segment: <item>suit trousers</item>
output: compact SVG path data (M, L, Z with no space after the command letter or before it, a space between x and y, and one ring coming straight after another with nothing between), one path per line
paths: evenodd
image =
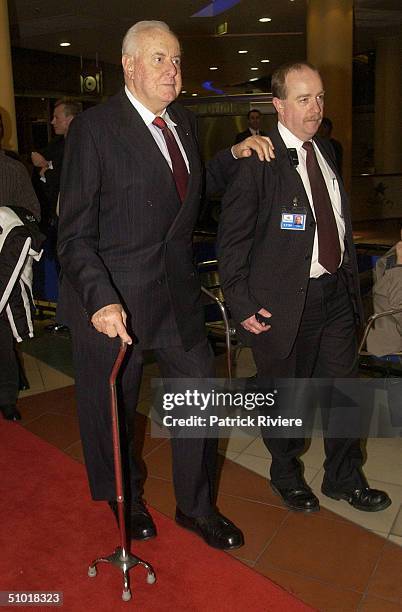
M259 379L276 378L348 378L357 376L357 343L356 330L352 305L342 274L338 271L335 275L326 274L316 279L310 279L300 325L294 345L288 357L279 360L257 345L253 350ZM359 439L331 438L329 430L324 438L326 459L324 465L325 471L324 482L332 487L351 489L366 485L361 469L363 459ZM279 487L288 488L298 487L302 480L303 468L299 458L305 447L305 440L301 438L269 438L269 429L263 429L262 434L264 442L273 457L270 472L272 482ZM276 324L273 317L272 324Z
M111 500L115 498L115 486L108 379L120 345L119 339L112 339L98 332L87 323L80 323L72 331L78 413L81 437L91 493L94 500ZM177 505L187 516L204 516L213 513L214 491L217 449L217 439L172 439L173 477ZM128 500L142 496L143 469L134 449L135 415L142 375L143 359L142 350L129 345L117 384L117 391L121 428L121 442L125 475L126 493ZM186 352L181 346L153 350L161 372L163 378L201 378L214 376L214 356L206 339Z

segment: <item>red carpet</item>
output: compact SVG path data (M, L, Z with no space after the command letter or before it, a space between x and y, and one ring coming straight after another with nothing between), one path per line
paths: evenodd
M105 504L90 502L84 467L15 423L1 421L0 426L1 478L0 493L2 506L1 527L0 590L14 591L23 590L62 591L64 595L63 611L88 611L105 612L134 609L144 612L243 612L247 610L266 612L305 612L312 609L270 581L224 553L209 548L199 538L177 527L174 522L157 512L153 512L160 536L154 540L134 545L133 552L152 563L157 574L157 584L151 585L146 584L146 572L141 567L130 571L133 599L127 603L121 601L122 581L120 571L109 565L100 565L97 577L87 578L87 567L94 557L111 553L119 543L119 535L109 510ZM32 609L47 609L44 605Z

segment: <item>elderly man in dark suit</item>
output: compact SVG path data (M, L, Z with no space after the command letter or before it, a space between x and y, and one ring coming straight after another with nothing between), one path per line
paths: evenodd
M197 144L195 117L175 101L181 90L180 44L174 35L163 22L139 22L128 31L123 41L122 60L126 88L106 103L82 113L71 125L66 145L61 187L59 241L59 255L62 271L59 317L72 331L80 428L92 496L96 500L108 500L115 511L115 486L108 400L108 377L119 347L118 337L130 345L120 384L119 395L130 432L137 401L142 371L142 349L153 349L163 377L210 377L214 375L214 359L206 338L198 275L193 265L192 232L198 215L203 175ZM214 488L217 441L209 439L184 440L172 439L173 477L177 502L176 522L201 536L209 545L223 549L240 547L244 541L241 531L214 508ZM156 534L155 526L141 498L141 474L130 451L129 462L130 527L132 538L145 539ZM207 177L214 191L225 183L222 173L230 172L238 157L251 155L250 145L262 158L269 157L267 141L255 137L220 154L210 168Z
M275 148L275 160L270 164L261 163L254 157L240 162L240 169L224 197L218 238L221 281L226 299L247 343L251 345L259 378L344 378L357 376L356 326L360 321L361 311L358 273L352 235L350 211L343 185L326 141L316 136L323 114L324 90L320 74L313 66L303 62L282 66L272 76L273 103L278 114L278 126L269 135ZM370 488L361 470L363 460L358 439L339 439L327 437L325 441L326 460L322 492L331 498L345 500L358 510L378 512L392 503L386 493ZM300 457L304 448L304 439L270 439L264 430L264 441L272 456L271 486L290 509L309 512L319 509L319 501L305 482Z

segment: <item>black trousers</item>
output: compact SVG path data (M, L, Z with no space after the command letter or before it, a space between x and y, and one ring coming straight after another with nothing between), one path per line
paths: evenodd
M308 287L305 305L299 330L292 351L286 359L277 359L258 347L252 349L257 368L258 378L262 381L267 378L348 378L357 376L357 340L352 305L341 273L331 275L327 274L317 279L311 279ZM361 470L363 459L359 439L324 437L326 459L324 464L325 472L324 481L328 486L352 489L367 485ZM285 439L269 437L269 431L265 429L262 433L265 444L272 455L271 476L272 482L281 487L295 487L302 481L302 465L299 458L305 448L305 440L300 438Z
M87 471L92 497L96 500L110 500L115 498L115 489L109 397L108 378L119 348L119 340L113 340L86 325L86 329L72 329L76 388L80 429ZM177 505L187 516L205 516L213 512L217 448L217 439L172 439L173 477ZM142 468L133 453L134 419L141 381L143 360L142 352L134 347L128 347L117 389L119 407L125 424L122 442L127 451L126 481L129 496L134 499L142 494ZM212 351L206 339L188 351L179 346L153 350L163 378L202 378L214 376L214 359Z
M14 338L8 321L4 314L0 316L0 406L11 405L15 405L18 396L19 382L19 372L17 359L14 347Z

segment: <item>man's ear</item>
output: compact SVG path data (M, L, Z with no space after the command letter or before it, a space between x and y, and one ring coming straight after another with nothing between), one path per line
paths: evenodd
M274 106L278 114L280 114L284 107L284 105L283 100L280 99L276 97L275 96L272 100Z
M132 79L134 72L134 59L133 55L124 54L122 57L122 62L123 70L125 75L127 79Z

